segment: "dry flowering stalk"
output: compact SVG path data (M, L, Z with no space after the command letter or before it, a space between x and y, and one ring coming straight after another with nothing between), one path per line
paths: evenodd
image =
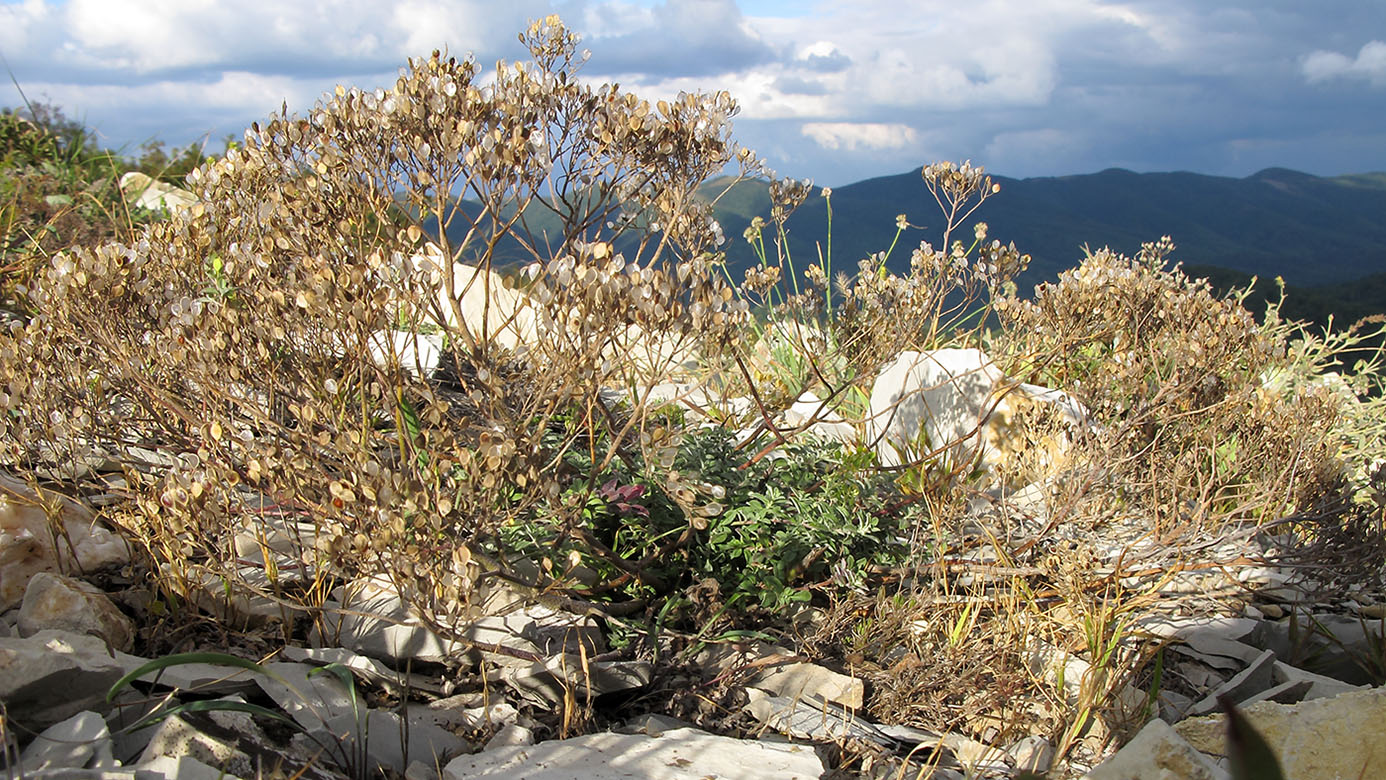
M126 519L159 563L195 580L201 571L248 586L236 539L287 519L312 525L311 537L294 543L270 580L277 597L312 601L322 590L287 582L289 567L328 579L385 571L439 616L461 609L478 571L469 549L496 549L498 528L532 512L568 512L560 496L599 474L572 474L564 455L582 447L601 447L595 462L659 472L667 445L641 436L651 419L639 402L615 416L599 395L605 387L655 383L684 353L723 350L746 321L747 309L709 259L722 237L695 188L731 163L757 164L729 141L729 121L737 107L724 92L649 103L612 86L588 87L576 79L578 39L552 16L522 34L533 61L499 65L489 82L475 62L440 55L413 60L389 90L338 89L304 117L281 113L247 130L242 143L188 177L199 204L127 243L65 253L26 291L34 317L20 330L0 338L2 403L0 458L14 467L52 469L65 464L80 481L82 464L114 459L126 472L132 504ZM519 326L519 313L469 319L460 299L476 284L489 302L506 286L490 269L524 259L534 341L519 353L498 342L496 330ZM426 336L445 346L449 380L439 383L418 371L417 347ZM638 346L653 355L644 373L632 373L624 354ZM562 225L557 234L532 232L529 219L540 214ZM637 238L624 255L611 248L622 232Z
M1030 301L1010 297L998 302L1013 374L1072 392L1103 424L1102 435L1087 440L1091 462L1110 473L1104 483L1121 485L1127 496L1138 495L1163 531L1192 524L1217 524L1228 518L1278 518L1295 511L1311 511L1336 495L1342 478L1335 432L1344 408L1327 387L1270 402L1262 377L1285 360L1287 331L1273 322L1258 324L1236 297L1215 298L1205 280L1193 280L1166 264L1174 244L1167 238L1145 245L1134 259L1104 249L1090 254L1080 266L1060 275L1058 282L1041 286Z

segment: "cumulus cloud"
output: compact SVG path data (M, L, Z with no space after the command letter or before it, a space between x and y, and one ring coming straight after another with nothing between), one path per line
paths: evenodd
M588 74L601 75L639 74L647 79L659 76L677 77L708 76L737 72L775 61L778 56L739 9L734 0L667 0L650 8L640 9L621 2L608 2L589 7L584 15L593 55L586 67Z
M793 64L818 73L834 73L843 71L852 64L852 59L831 43L826 41L818 41L806 48L804 52L796 59Z
M1312 84L1337 79L1366 79L1375 86L1386 86L1386 43L1374 39L1362 46L1354 59L1337 52L1321 50L1314 51L1303 59L1301 69L1306 79Z
M25 0L19 3L9 3L0 5L0 45L7 51L13 51L24 48L27 44L39 42L32 39L37 31L41 30L54 10L43 0Z
M812 95L819 96L828 94L831 88L824 82L820 80L802 78L797 76L787 75L776 79L773 83L774 89L782 93L796 95Z
M21 5L0 6L0 35L11 61L65 70L89 80L122 81L156 80L174 74L220 69L294 75L367 73L400 66L408 56L425 56L434 48L445 48L457 55L475 51L485 59L518 53L514 35L529 19L547 14L549 0L516 0L500 5L481 0L409 0L385 5L374 0L330 0L319 3L285 3L278 0L74 0L50 5L41 0L27 0Z
M891 123L813 122L803 124L801 132L824 149L853 151L862 150L886 150L901 149L913 145L918 137L916 130L908 125Z
M808 2L731 0L358 0L0 0L0 48L27 95L60 103L69 113L102 129L116 146L157 135L172 144L237 131L285 103L300 113L336 82L370 88L389 85L406 59L441 47L458 56L473 52L482 64L525 56L514 36L528 21L558 10L594 54L581 77L592 82L615 80L646 98L669 98L680 92L728 90L741 106L735 133L793 176L818 176L830 170L843 181L907 169L926 145L933 157L972 158L1002 173L1045 175L1124 165L1146 169L1190 168L1218 173L1247 172L1227 141L1236 138L1321 138L1325 127L1371 139L1386 122L1386 109L1320 86L1338 81L1386 85L1386 38L1346 48L1342 33L1380 27L1379 0L1344 0L1330 16L1295 0L979 0L815 0ZM1386 146L1375 161L1359 160L1364 143L1333 152L1345 160L1334 172L1386 167ZM1329 152L1296 139L1281 147L1317 161Z

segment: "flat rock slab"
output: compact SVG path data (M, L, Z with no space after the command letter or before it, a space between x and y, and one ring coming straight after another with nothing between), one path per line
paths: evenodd
M123 674L123 666L110 655L104 641L94 636L68 634L60 631L44 630L28 638L0 637L0 701L5 703L8 717L24 727L38 731L88 709L104 712L110 708L105 701L106 692Z
M105 720L96 712L84 711L45 730L32 741L22 752L19 765L24 773L29 773L62 768L71 769L115 767L115 763L111 755L111 737Z
M1263 736L1279 760L1286 780L1351 780L1386 777L1386 710L1386 689L1377 688L1288 705L1271 702L1258 703L1240 710L1251 726ZM1224 715L1186 719L1173 727L1195 749L1219 756L1225 752L1226 729Z
M710 777L726 780L797 779L819 778L826 770L812 746L744 740L714 735L694 729L675 729L657 737L608 733L593 734L562 741L548 741L530 746L506 747L458 758L445 766L442 780L472 780L488 778L539 780L627 780L632 777L653 780L699 780Z
M1150 722L1122 749L1087 775L1085 780L1226 780L1227 774L1209 759L1193 747L1164 721L1156 719Z
M897 740L880 728L849 710L838 705L825 702L810 702L797 698L775 696L755 688L747 688L748 703L744 709L765 725L781 733L795 738L834 741L849 738L863 739L884 746L891 746Z
M860 680L811 663L800 662L782 666L765 671L753 678L750 684L775 695L811 699L819 697L827 701L852 709L861 709L864 701L864 683Z
M1277 683L1302 682L1309 682L1309 687L1302 698L1308 700L1331 697L1357 690L1367 690L1366 686L1352 685L1326 676L1320 675L1277 661L1273 666L1272 680Z
M1253 660L1248 667L1214 690L1203 700L1193 705L1189 715L1199 716L1208 714L1217 710L1219 706L1219 697L1226 697L1238 703L1272 688L1272 673L1275 654L1267 649Z

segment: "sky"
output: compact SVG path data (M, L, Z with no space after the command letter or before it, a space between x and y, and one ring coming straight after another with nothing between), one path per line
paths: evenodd
M224 139L285 105L302 114L334 86L389 87L409 58L443 47L455 56L472 52L481 64L523 58L515 35L531 20L557 12L592 53L581 75L592 83L614 82L650 100L686 92L727 90L740 103L734 138L758 152L779 174L831 186L905 171L937 160L970 160L997 174L1019 177L1090 173L1113 167L1242 176L1277 165L1320 175L1386 170L1386 0L737 0L0 0L0 54L25 96L57 105L98 132L102 145L132 154L153 138L177 147L207 138L216 152ZM15 83L0 83L0 106L22 104Z

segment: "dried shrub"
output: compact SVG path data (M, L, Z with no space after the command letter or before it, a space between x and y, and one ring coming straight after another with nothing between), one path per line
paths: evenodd
M334 578L384 571L439 616L461 610L478 573L472 552L488 551L506 566L498 530L543 510L580 527L580 512L562 500L576 480L594 492L610 463L619 460L661 486L679 478L662 467L641 400L615 409L599 396L605 387L643 387L657 380L661 365L639 374L614 356L636 341L657 342L656 363L695 348L712 354L734 341L747 310L712 266L717 233L694 189L730 163L756 164L727 138L734 105L724 93L650 104L611 86L589 88L577 80L576 38L552 17L522 34L534 62L499 65L489 85L475 62L434 56L412 62L391 90L339 90L305 117L280 114L246 132L243 144L188 175L200 203L130 241L60 254L27 291L33 318L2 341L5 462L81 480L85 464L114 459L124 468L130 498L125 519L166 573L195 582L221 577L292 601L313 603ZM458 299L473 287L501 287L500 258L518 252L532 261L522 278L533 303L528 309L469 319ZM430 337L445 350L451 381L437 382L417 371L416 356ZM511 350L495 331L524 325L534 336L527 349ZM246 552L279 545L288 556L248 569ZM589 473L574 473L564 455L581 448L594 455ZM558 219L559 230L538 234L527 226L535 215ZM616 255L610 242L634 235L634 251Z
M1214 530L1228 518L1276 519L1297 511L1313 511L1340 496L1343 472L1341 420L1353 394L1343 397L1330 382L1316 380L1322 360L1295 373L1304 380L1277 386L1268 378L1285 367L1292 329L1274 318L1259 324L1237 296L1215 298L1206 281L1187 278L1177 267L1165 267L1173 244L1166 238L1129 258L1105 249L1089 255L1079 267L1062 274L1057 283L1039 286L1032 301L1009 299L998 305L1007 334L1001 339L1013 372L1030 381L1065 388L1085 404L1102 427L1086 444L1091 466L1104 472L1103 483L1117 485L1134 512L1148 515L1159 534L1205 525Z

